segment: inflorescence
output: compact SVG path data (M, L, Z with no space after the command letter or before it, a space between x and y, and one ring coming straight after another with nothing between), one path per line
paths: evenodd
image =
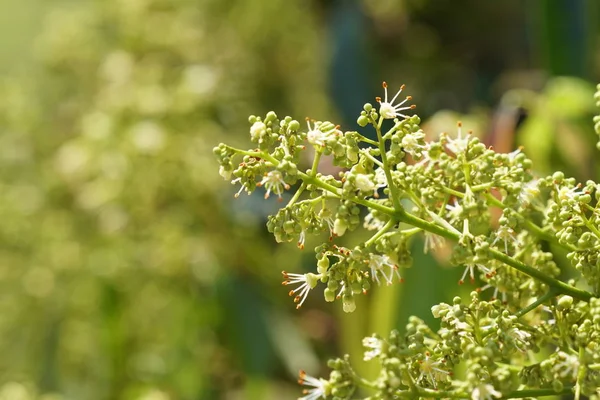
M330 239L316 248L316 271L304 274L283 272L284 284L291 287L289 294L300 309L315 288L322 287L325 301L341 300L345 312L355 311L355 297L369 292L370 286L402 282L402 270L413 264L408 242L416 235L424 235L426 253L452 244L450 263L464 270L461 282L483 282L466 304L457 296L452 305L440 304L432 308L433 315L441 320L441 329L435 333L418 318L411 318L403 336L393 331L388 338L373 336L364 339L364 360L379 362L381 373L374 382L356 376L347 357L329 362L332 371L329 379L314 378L301 371L299 382L307 387L301 399L349 399L360 386L374 393L369 399L413 398L456 398L491 399L503 397L532 397L565 393L600 397L600 299L600 184L590 181L581 184L559 172L547 177L537 176L522 148L508 154L496 153L458 123L455 133L442 133L437 140L427 140L418 116L403 114L414 109L411 95L399 100L404 84L390 101L385 82L383 99L377 97L378 107L367 102L356 123L362 128L372 126L377 136L374 140L356 131L342 131L339 126L327 121L306 120L306 124L270 112L264 117L250 116L250 138L255 148L244 150L221 144L213 150L220 163L220 174L248 195L259 187L283 201L286 191L287 204L268 220L267 227L278 242L295 242L303 249L308 235L326 234ZM579 279L564 282L547 244L564 249ZM335 238L362 227L373 232L371 237L349 249L335 244ZM324 156L342 171L338 176L321 174L318 167ZM490 289L492 301L482 301L480 291ZM312 157L311 167L302 168L305 158ZM600 116L594 119L596 130L600 136ZM465 364L456 375L453 368L459 363Z

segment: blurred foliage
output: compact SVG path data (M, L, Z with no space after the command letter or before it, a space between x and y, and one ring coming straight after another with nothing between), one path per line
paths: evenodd
M247 114L279 103L291 112L324 104L324 95L315 90L323 78L312 59L318 54L317 30L310 23L310 15L303 2L273 1L261 5L251 1L213 1L115 0L74 4L52 11L37 46L41 62L38 79L7 80L2 84L1 109L0 163L2 171L0 269L3 288L0 304L3 361L0 365L3 381L26 384L8 383L5 389L31 394L60 393L66 398L107 399L125 398L180 399L214 398L240 387L240 371L260 376L274 370L270 333L302 341L289 321L278 333L273 325L259 319L283 292L268 289L279 285L279 270L272 265L271 239L263 240L250 204L237 225L231 221L230 191L221 183L210 151L219 136L245 133ZM287 264L292 267L299 257L286 257ZM278 15L267 22L263 15ZM289 319L283 312L276 318Z
M0 82L0 338L0 399L142 399L146 400L235 398L262 399L294 398L299 392L292 379L300 367L316 374L326 356L358 351L361 337L402 325L411 313L430 320L429 307L457 292L455 270L438 270L437 261L421 254L422 243L414 243L415 263L402 286L375 289L351 318L328 315L332 308L313 298L297 313L280 285L280 270L299 271L313 266L312 254L276 244L264 229L265 215L277 208L277 201L245 196L233 203L233 189L222 183L210 150L218 141L243 141L248 131L247 116L275 109L281 114L334 120L336 110L345 125L352 123L369 93L375 93L383 76L395 84L407 82L424 116L433 115L427 126L430 134L451 129L459 118L495 146L525 144L527 153L546 170L558 159L575 174L592 175L591 126L591 85L569 78L546 81L544 74L529 71L526 43L521 38L530 26L518 0L459 8L453 2L415 1L377 1L233 0L99 0L59 2L53 7L31 0L19 8L14 0L2 20L11 58L20 50L25 61L30 53L16 15L29 15L30 29L36 28L38 16L49 9L34 48L36 62L23 69L23 60L2 60L22 68ZM481 103L498 99L509 89L494 112ZM441 108L458 109L466 115L445 111L432 115ZM328 98L328 89L339 103L334 106ZM498 21L491 27L485 18Z

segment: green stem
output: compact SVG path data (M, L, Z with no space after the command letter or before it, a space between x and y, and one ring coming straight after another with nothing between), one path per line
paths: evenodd
M495 182L487 182L489 183L485 183L477 185L471 187L471 189L473 193L481 191L487 190L495 186L496 186Z
M413 215L405 211L401 211L396 213L396 217L400 222L404 222L414 226L454 241L458 241L460 238L460 234L451 231L432 222L427 221Z
M377 240L390 229L397 223L392 219L390 219L382 228L369 239L365 242L365 246L367 247Z
M501 366L513 372L518 373L523 369L519 366L505 363L499 362L495 362L496 365Z
M378 123L375 127L378 139L378 145L380 152L381 159L386 177L391 200L395 210L399 211L404 209L400 203L399 196L396 187L392 179L391 171L392 169L387 159L385 144L381 131L381 127L383 120L381 116Z
M398 231L401 233L406 237L409 237L413 235L422 231L422 229L420 228L414 227L416 228L411 228Z
M518 390L509 393L499 398L501 399L509 399L537 397L568 395L573 393L573 387L569 386L558 392L551 388ZM466 399L472 397L468 394L461 391L444 391L422 388L418 388L418 394L420 398L441 398ZM415 394L414 390L403 390L393 393L400 398L413 398Z
M360 139L361 141L378 147L378 142L375 141L366 137L358 132L356 132L360 137Z
M557 238L553 235L545 231L534 223L525 217L521 216L521 220L524 222L526 229L533 233L539 238L547 241L560 247L562 247L570 251L575 251L578 249L576 247L569 244L563 244L559 242ZM505 205L499 200L487 192L486 197L488 202L497 207L503 209L505 208Z
M360 152L363 154L370 160L375 164L382 168L384 168L384 164L379 160L370 154L369 149L364 149Z
M377 384L361 377L352 371L354 382L359 386L365 387L371 389L378 389Z
M447 187L442 187L442 190L446 193L454 196L459 198L463 198L464 197L464 193Z
M463 172L465 180L466 185L470 186L471 184L471 179L470 175L471 169L470 165L468 161L466 161L466 152L464 155Z
M518 318L522 317L523 316L536 308L551 298L555 295L554 291L551 287L551 289L539 298L534 302L521 310L515 314Z
M581 383L585 378L587 372L585 364L585 348L580 346L578 355L580 367L579 366L577 377L575 389L575 394L574 399L579 400L581 391Z
M581 215L584 222L587 228L594 233L596 237L600 239L600 231L595 227L593 223L591 223L589 219L586 216L584 212L581 212Z
M499 251L490 248L489 253L492 258L512 267L523 273L535 278L553 288L559 293L566 294L583 301L588 301L593 297L592 293L571 286L508 256ZM366 207L377 210L393 218L398 222L404 222L440 236L455 241L459 241L461 237L460 234L406 212L403 207L394 209L379 203L356 197L349 200ZM325 190L341 198L341 189L322 181L316 177L311 176L303 172L299 172L300 177L306 184L312 184ZM272 163L276 168L279 164L279 161L269 154L261 152L245 151L234 149L233 150L243 154L264 159ZM391 179L389 171L386 169L391 195L394 191L394 186L390 185ZM377 134L381 137L380 128ZM382 160L385 153L382 151Z
M571 286L561 281L551 277L546 274L508 256L500 251L493 249L488 249L491 257L508 265L546 284L560 293L567 294L580 300L588 301L593 297L592 293Z
M597 364L592 364L588 365L588 369L595 371L596 371L600 370L600 363L595 363Z
M551 388L543 389L531 389L514 391L507 394L501 397L501 399L507 399L536 397L553 396L573 394L572 387L564 387L562 391L558 392Z
M321 151L316 151L315 154L310 172L310 176L315 177L317 173L318 169L318 167L322 153Z
M303 192L305 190L306 186L305 182L302 182L301 186L299 188L287 204L286 207L290 207L292 205L298 200L300 196Z
M592 293L573 287L565 283L508 256L500 251L493 249L489 249L489 253L492 258L502 262L546 284L555 289L560 293L567 294L584 301L588 301L593 297ZM428 222L404 211L398 214L398 221L408 223L414 226L430 232L434 233L451 240L458 241L461 235L445 229L433 223Z

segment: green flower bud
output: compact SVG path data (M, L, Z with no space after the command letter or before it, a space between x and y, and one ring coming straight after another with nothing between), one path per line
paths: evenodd
M331 279L330 279L327 284L327 285L330 290L334 292L338 290L339 286L339 282L337 280Z
M267 123L275 121L277 118L277 116L275 112L271 111L269 111L266 116L265 119L265 123Z
M556 171L552 176L553 181L559 184L564 180L564 173L560 171Z
M298 121L294 120L293 120L289 122L288 127L289 130L294 132L299 130L300 128L300 124Z
M336 295L334 290L331 290L328 286L324 291L324 295L325 301L329 302L333 302L336 298Z
M563 311L570 308L571 307L573 303L573 299L571 296L566 295L562 296L561 296L557 302L557 310L559 311Z
M553 390L557 393L562 392L564 388L564 384L559 380L556 379L552 381L552 386Z
M333 231L334 234L339 237L343 236L346 231L348 227L347 223L343 220L339 218L336 218L334 222L334 226Z
M353 296L351 295L344 295L342 300L343 304L343 311L347 313L351 313L351 312L355 311L356 307L355 301Z
M357 124L362 127L364 127L369 123L369 119L366 116L362 115L360 116L359 116L357 120Z

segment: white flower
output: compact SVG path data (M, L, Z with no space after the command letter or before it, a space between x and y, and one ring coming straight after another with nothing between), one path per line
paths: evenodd
M379 188L386 187L387 185L387 177L383 168L377 168L375 171L374 181L375 179L376 187Z
M509 153L505 153L508 157L508 159L510 163L514 163L515 160L518 155L521 154L524 148L523 146L519 146L519 148Z
M522 205L526 207L530 205L535 198L540 194L539 184L539 180L535 179L526 183L519 194L519 199Z
M489 289L494 289L492 296L492 299L496 299L498 298L498 294L501 293L502 297L502 302L506 304L507 300L507 294L505 289L504 291L501 287L497 286L493 286L493 285L489 283L477 290L481 293ZM495 270L492 274L489 274L485 275L489 278L491 277L495 274Z
M363 225L364 228L368 230L380 230L385 226L385 222L377 218L371 213L369 212L365 217Z
M333 127L333 124L327 122L323 123L315 121L313 121L313 127L311 127L310 121L307 117L308 132L307 133L307 141L311 144L316 147L325 147L327 142L337 136L341 135L341 131L336 128L338 127ZM326 126L326 131L321 130L321 127L325 124L329 125L329 127Z
M226 170L224 166L220 166L219 171L220 176L221 176L226 180L231 180L232 170Z
M421 372L419 379L420 381L423 377L427 377L435 389L437 386L437 380L441 380L444 379L452 373L438 367L445 365L445 360L441 360L435 361L430 358L430 353L427 351L425 359L419 362L420 363L419 367Z
M298 309L300 308L307 297L309 292L316 286L321 276L311 273L301 274L288 273L284 271L282 273L285 279L281 284L286 285L301 284L295 289L290 290L289 296L297 295L294 298L294 302L299 304L295 307Z
M312 389L304 389L303 392L304 396L297 400L316 400L321 398L325 399L324 398L330 394L331 390L330 383L327 381L321 378L318 379L313 377L306 374L305 371L301 370L299 375L299 379L298 383L308 387L312 387Z
M241 185L241 186L237 193L235 194L234 195L235 198L238 198L241 193L245 190L249 196L251 194L247 187L243 184L241 182L241 178L239 177L231 181L231 184L234 185L237 183L240 183Z
M576 380L578 374L579 366L579 358L575 355L570 355L561 351L556 354L556 357L559 361L552 367L552 371L560 378L568 378L572 380Z
M519 350L524 353L527 351L527 347L529 339L531 338L531 334L515 327L512 327L507 333L508 335L514 342L515 347Z
M462 123L458 121L457 126L457 137L453 139L447 137L446 134L447 142L446 147L456 155L466 152L468 145L469 140L471 139L472 134L470 131L463 139L462 132Z
M475 264L467 264L459 282L459 284L463 284L468 272L469 274L471 283L474 283L475 279L475 270L478 269L485 273L486 277L489 278L495 274L495 272L482 264Z
M554 317L554 314L552 310L547 306L542 306L541 309L543 311L549 313L551 317ZM550 325L555 325L556 323L556 319L554 318L549 318L551 319L547 319L545 322Z
M365 348L369 350L364 353L364 361L368 361L378 356L382 353L383 342L380 338L374 337L367 337L363 339L362 343Z
M503 395L494 389L493 385L483 383L474 388L471 397L472 400L492 400L492 397L499 398Z
M434 318L439 318L446 314L449 310L449 305L445 303L441 303L431 307L431 311ZM444 314L442 316L442 312L443 310Z
M445 242L443 238L437 235L430 232L425 232L424 235L425 238L424 243L424 253L428 254L427 253L431 250L434 251L439 248L443 246Z
M297 245L297 247L303 250L305 246L306 234L306 230L303 228L302 228Z
M558 198L561 202L566 202L570 200L574 200L577 195L585 194L585 192L583 191L578 191L576 190L580 189L580 184L572 188L568 188L565 186L560 187L560 189L557 184L556 187Z
M368 264L371 271L371 276L374 281L380 284L378 275L381 274L384 278L388 285L392 283L394 275L395 273L401 283L402 279L399 273L398 268L393 262L389 256L385 255L370 254L370 259ZM385 269L389 269L389 275L385 273Z
M373 192L373 197L378 198L379 196L377 190L380 186L374 182L373 178L375 177L371 174L367 175L368 174L357 173L354 177L354 186L359 190L364 193Z
M258 188L264 185L266 189L265 200L270 196L271 191L277 195L281 199L281 195L284 189L289 190L290 186L283 180L283 175L280 171L276 170L272 170L265 174L261 182L257 183Z
M447 215L449 219L452 223L455 223L461 220L462 220L463 211L463 207L459 204L456 198L454 200L454 204L452 205L448 204L446 205Z
M496 232L496 237L492 243L492 247L500 240L504 240L504 245L505 253L508 254L508 239L512 242L515 247L517 247L519 243L517 238L515 237L515 233L513 229L507 226L501 225Z
M387 83L383 82L382 86L384 87L385 93L384 100L377 96L376 100L380 103L380 107L379 114L385 119L393 119L399 117L405 118L409 118L409 116L400 113L400 111L414 109L417 107L414 105L402 107L407 101L412 100L412 96L408 96L402 101L399 104L395 105L393 103L404 89L406 85L402 85L399 90L393 98L388 103Z
M411 156L415 157L421 154L427 149L426 145L421 143L425 137L425 133L421 130L407 134L402 138L401 145L405 152L411 154Z
M462 234L461 233L449 223L444 219L439 216L435 213L430 210L426 210L428 214L432 219L433 221L449 230L454 233L458 235ZM457 206L458 205L456 201L455 202L455 206ZM450 207L447 204L446 208Z
M253 140L259 141L265 136L267 132L267 128L264 122L260 121L255 121L257 122L254 122L250 129L250 133Z
M429 164L432 166L437 164L440 160L440 151L434 151L435 157L436 158L432 158L431 153L432 144L428 142L426 142L423 149L420 154L420 161L415 164L416 167L423 167Z
M363 174L356 174L355 180L355 184L356 188L363 192L370 192L375 191L376 187L369 175Z

